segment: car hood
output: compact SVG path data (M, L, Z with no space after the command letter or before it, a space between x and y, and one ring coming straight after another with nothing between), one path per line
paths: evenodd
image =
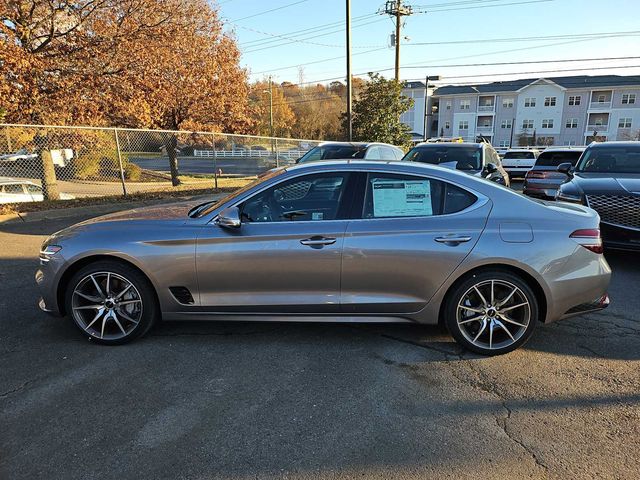
M87 220L81 223L81 225L87 225L106 222L123 221L145 221L168 220L180 220L185 221L188 217L188 211L200 202L194 201L185 201L175 203L143 207L112 213Z
M578 184L581 190L586 194L609 193L631 193L640 194L640 175L636 174L617 174L613 175L604 173L576 172L572 181Z

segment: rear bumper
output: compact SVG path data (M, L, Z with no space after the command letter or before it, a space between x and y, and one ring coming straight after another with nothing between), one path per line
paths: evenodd
M526 182L523 188L523 193L528 196L539 198L547 200L554 200L557 191L557 187L551 188L547 188L528 185Z
M560 318L565 319L584 314L598 311L602 310L608 307L610 303L610 299L608 294L604 294L604 295L597 299L591 302L584 303L571 308Z

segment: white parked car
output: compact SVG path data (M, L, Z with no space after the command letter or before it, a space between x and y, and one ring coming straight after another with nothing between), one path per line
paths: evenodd
M44 198L42 188L38 185L32 182L26 180L22 180L4 177L0 177L0 204L43 201ZM73 195L63 193L60 193L60 199L65 200L75 199Z
M13 153L0 155L0 162L14 162L22 160L30 160L38 158L38 154L34 153L30 153L25 149L21 149Z
M502 161L502 165L509 175L511 177L519 176L524 177L527 172L533 168L539 155L539 150L522 148L523 149L509 149L504 155Z

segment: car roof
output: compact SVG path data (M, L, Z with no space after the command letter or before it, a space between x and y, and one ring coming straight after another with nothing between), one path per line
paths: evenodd
M0 184L13 184L17 183L22 184L34 184L33 182L26 180L19 179L8 177L0 177Z
M598 148L619 147L640 147L640 141L607 141L605 142L592 142L587 148Z
M560 146L554 147L556 146L552 147L548 147L540 154L544 153L549 152L563 152L576 151L580 152L585 150L587 146Z
M480 142L476 143L468 142L432 142L428 143L424 142L416 145L414 148L423 148L427 147L430 148L443 147L443 146L455 148L468 147L470 146L480 148L486 144Z
M529 152L540 151L536 148L510 148L506 151L509 152Z
M324 142L320 142L317 146L343 146L364 147L368 147L374 145L381 145L395 148L398 149L400 148L391 144L379 142L349 142L329 141Z

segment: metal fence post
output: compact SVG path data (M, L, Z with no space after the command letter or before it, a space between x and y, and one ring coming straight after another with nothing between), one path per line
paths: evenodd
M122 186L123 192L123 196L127 196L127 192L126 187L125 178L121 153L119 140L118 135L118 130L115 128L113 128L114 133L116 145L117 155Z
M215 189L217 192L218 188L218 175L217 162L217 158L215 140L215 133L212 133L213 158L214 176L214 181Z
M278 144L278 140L279 139L275 138L275 147L276 163L276 167L279 167L279 153Z

